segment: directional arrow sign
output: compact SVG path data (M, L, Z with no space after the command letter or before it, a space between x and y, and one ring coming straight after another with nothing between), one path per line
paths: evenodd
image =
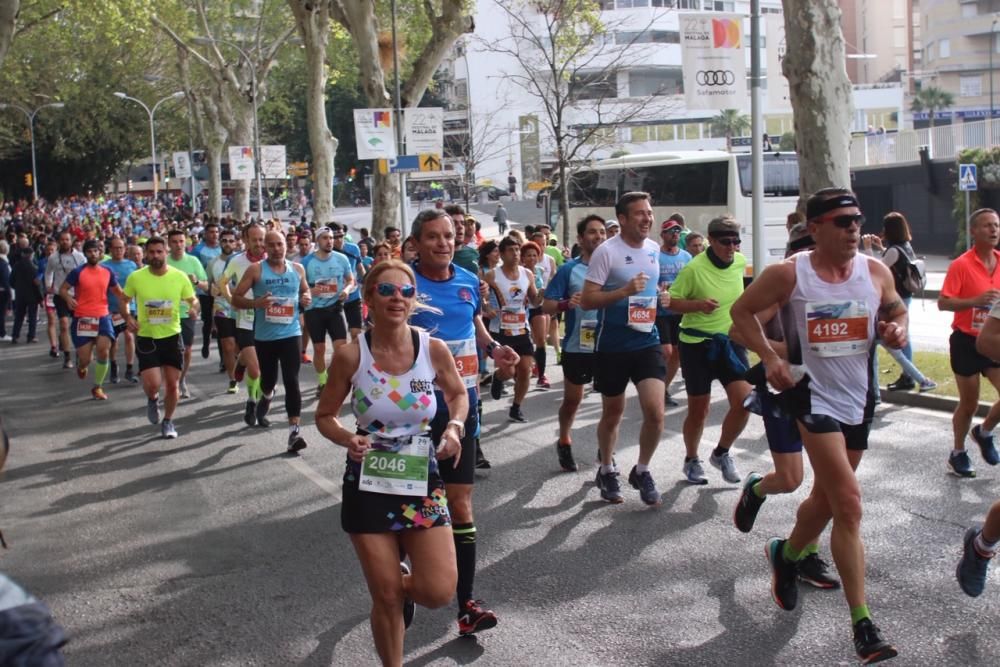
M435 154L421 154L419 157L419 171L441 171L441 161L439 155Z

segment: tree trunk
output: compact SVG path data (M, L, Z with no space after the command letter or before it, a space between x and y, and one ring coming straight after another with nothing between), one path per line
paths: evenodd
M314 221L318 224L327 224L332 220L334 207L333 196L334 159L339 141L332 136L327 122L325 89L327 84L326 55L330 32L330 21L329 4L325 2L314 3L301 0L288 0L296 20L297 28L306 48L307 81L306 114L312 164L314 191Z
M817 190L827 187L850 187L849 145L852 114L852 88L846 72L844 40L840 25L841 12L835 0L783 0L787 46L782 69L789 83L800 172L800 202Z
M209 143L206 148L208 162L209 176L209 185L208 208L211 215L217 218L221 218L222 214L222 185L221 170L223 146L220 144L215 144Z
M561 150L557 150L559 178L560 210L560 216L562 229L560 235L564 247L571 247L571 241L569 211L569 179L567 178L568 166L565 159L563 159ZM544 220L545 224L551 224L550 220Z
M20 7L20 0L0 0L0 70L2 70L3 63L14 39L16 26L16 22Z

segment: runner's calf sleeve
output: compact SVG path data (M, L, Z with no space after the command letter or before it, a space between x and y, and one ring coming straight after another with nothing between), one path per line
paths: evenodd
M456 593L460 610L466 601L473 599L472 595L476 565L476 529L473 523L454 524L452 528L455 546L458 577Z
M540 346L535 349L533 354L538 370L539 377L543 376L545 372L547 353L545 346Z
M97 360L95 369L94 384L99 387L102 386L107 376L109 369L109 363L107 360L103 361Z

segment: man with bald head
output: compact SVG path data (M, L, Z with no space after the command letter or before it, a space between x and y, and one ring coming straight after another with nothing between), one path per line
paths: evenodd
M238 308L252 308L254 312L254 342L260 367L262 395L256 405L256 421L258 426L265 427L270 425L267 415L276 385L279 365L285 392L285 406L289 424L288 454L295 455L307 446L300 429L301 395L298 377L301 363L300 346L302 332L299 317L301 311L311 304L311 296L303 267L286 259L286 245L284 236L275 230L265 234L266 260L249 266L240 280L232 297L232 304ZM252 288L252 298L245 295Z

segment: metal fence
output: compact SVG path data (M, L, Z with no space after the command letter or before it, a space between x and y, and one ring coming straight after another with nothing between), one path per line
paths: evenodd
M920 161L920 148L927 146L929 159L941 159L954 158L960 150L967 148L994 146L1000 144L1000 118L920 129L853 136L850 148L851 168L857 167L916 162Z

